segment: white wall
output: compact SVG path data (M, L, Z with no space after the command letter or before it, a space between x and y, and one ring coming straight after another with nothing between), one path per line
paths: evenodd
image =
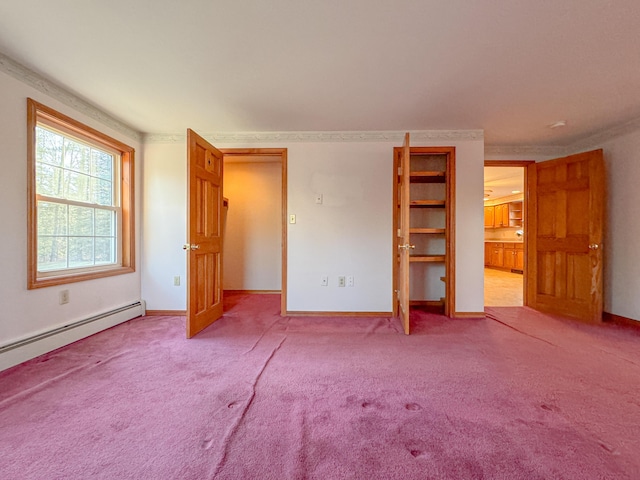
M288 148L288 213L297 215L297 223L288 227L288 311L389 312L392 308L392 252L393 234L392 215L393 147L400 144L391 141L299 142L282 141L276 144L216 144L220 148ZM180 246L186 241L186 147L183 139L177 143L147 143L145 147L142 293L149 309L186 309L184 283L179 287L173 287L173 275L185 275L186 261ZM483 312L483 143L481 139L428 142L432 146L456 145L457 176L456 181L456 312ZM355 287L337 287L338 275L352 275L355 279ZM314 202L316 193L324 194L324 202L320 206ZM329 287L321 287L321 275L329 275Z
M282 275L281 249L282 241L282 162L224 161L223 194L229 201L224 234L223 280L224 290L280 290Z
M187 198L186 157L186 143L172 143L170 144L146 144L144 150L142 189L142 255L141 264L142 298L146 301L148 310L186 310L186 256L181 246L187 242L186 231L187 226L186 207ZM174 286L174 276L181 276L180 286Z
M27 175L26 98L30 97L132 146L136 149L136 176L139 180L141 154L141 144L72 109L52 98L0 71L0 143L2 150L0 157L0 230L2 241L0 252L0 264L2 271L0 278L0 346L12 343L20 339L136 302L140 300L140 276L138 259L135 273L54 287L27 290ZM70 303L63 305L58 305L59 290L70 290ZM139 224L135 232L138 239ZM4 366L0 357L0 370ZM136 240L137 253L140 245ZM139 209L135 217L139 220Z
M640 321L640 246L640 165L640 131L636 131L603 144L607 185L607 201L604 243L604 311Z

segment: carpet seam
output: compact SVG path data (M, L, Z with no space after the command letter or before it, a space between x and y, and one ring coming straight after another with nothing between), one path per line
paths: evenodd
M486 313L486 318L492 320L505 326L517 332L532 338L543 342L555 347L559 347L558 345L536 336L520 330L507 323L500 320L490 313Z
M71 376L77 372L94 368L104 365L105 363L122 356L130 352L128 349L126 351L118 353L104 359L81 365L47 380L15 394L0 401L0 407L3 407L14 402L15 401L25 399L23 398L37 393L46 387L52 384Z
M239 417L224 441L224 446L222 456L215 469L212 478L215 479L218 475L225 464L227 459L229 446L242 423L248 411L252 404L256 394L256 387L261 377L275 354L281 347L287 338L286 335L273 350L266 360L252 384L252 391L248 401Z
M251 347L250 349L243 353L245 354L245 355L252 352L255 348L269 331L281 320L277 319L269 325L261 334Z

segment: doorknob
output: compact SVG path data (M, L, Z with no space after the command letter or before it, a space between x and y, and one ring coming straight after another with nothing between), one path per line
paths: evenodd
M183 250L196 250L200 248L201 247L197 244L184 244L183 246Z
M593 243L595 244L589 244L588 248L592 250L596 250L599 249L600 246L601 245Z
M398 245L399 250L400 249L404 249L406 250L411 249L415 249L415 245L405 244L403 245Z

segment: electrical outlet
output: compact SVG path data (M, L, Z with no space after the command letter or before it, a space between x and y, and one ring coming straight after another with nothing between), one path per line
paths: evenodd
M69 290L63 290L59 292L59 304L61 305L69 303L70 298L69 297Z
M322 277L321 275L321 286L328 286L328 277L327 275L323 275Z
M350 287L354 287L354 277L352 276L347 276L347 286Z
M345 287L345 276L339 276L338 279L338 287Z
M173 283L174 286L180 286L181 281L181 277L179 276L174 276Z

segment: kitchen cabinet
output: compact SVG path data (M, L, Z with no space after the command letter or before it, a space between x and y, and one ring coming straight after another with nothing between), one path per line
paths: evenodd
M511 227L522 228L523 224L523 204L522 200L517 202L510 202L508 205L509 212L508 213L508 225Z
M524 244L519 242L485 242L485 266L492 268L514 271L522 273L524 270Z
M494 227L494 223L495 207L493 206L485 206L484 209L484 226L489 228L493 228Z
M495 228L505 227L509 227L509 204L505 203L503 204L495 205L494 224Z
M491 242L491 255L490 266L497 267L502 267L504 263L504 250L503 243Z
M516 201L490 206L484 206L484 224L485 228L502 228L509 227L522 228L523 224L523 201Z

